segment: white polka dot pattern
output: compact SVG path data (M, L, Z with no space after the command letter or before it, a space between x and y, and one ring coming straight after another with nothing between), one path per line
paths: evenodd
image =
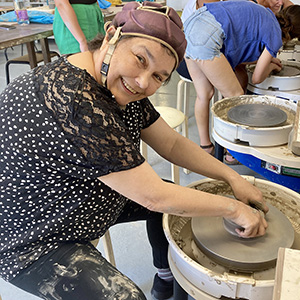
M135 167L145 161L139 152L140 130L150 125L159 117L148 99L129 104L125 110L120 110L109 91L100 86L88 73L69 64L66 58L62 57L57 61L34 70L17 78L4 90L0 97L0 214L0 276L7 280L13 278L18 272L43 255L54 249L61 243L69 241L90 241L102 235L117 219L128 199L119 194L100 182L97 178L102 175Z

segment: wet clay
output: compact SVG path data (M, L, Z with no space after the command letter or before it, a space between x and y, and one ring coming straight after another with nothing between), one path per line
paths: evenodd
M272 71L270 75L282 77L289 77L296 76L300 75L300 70L299 68L295 66L291 66L283 65L282 69L278 72Z

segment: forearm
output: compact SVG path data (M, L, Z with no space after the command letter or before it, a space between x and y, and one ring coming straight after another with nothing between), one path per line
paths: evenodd
M252 81L255 85L256 84L260 83L266 79L273 70L280 71L282 67L282 66L279 59L275 58L270 54L266 48L265 48L262 53L258 60L253 73L252 77Z
M262 82L269 76L272 71L280 71L281 68L276 64L274 62L270 62L270 64L264 69L260 72L255 72L255 69L252 78L253 85L254 84L258 84Z
M238 234L245 237L251 237L264 234L267 223L256 210L241 202L228 197L203 192L195 189L184 187L170 183L165 182L160 179L147 162L132 169L110 174L99 178L102 182L126 197L153 211L181 216L193 217L196 216L221 216L229 219L246 229ZM250 189L245 184L241 184L242 193L251 194Z
M160 153L163 157L175 164L182 167L186 168L191 171L202 175L211 178L224 181L230 184L234 181L240 179L240 175L232 169L218 160L216 159L205 151L198 145L192 141L175 132L176 136L175 142L169 153L165 155Z
M100 178L101 181L128 198L153 211L183 216L199 216L203 215L210 216L224 216L233 218L237 210L237 205L241 204L233 199L211 194L162 181L146 162L139 166L133 169L108 175Z

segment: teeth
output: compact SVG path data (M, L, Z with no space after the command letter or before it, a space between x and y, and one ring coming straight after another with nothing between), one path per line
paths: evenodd
M124 85L128 90L134 94L138 93L128 85L124 80L123 78L122 81Z

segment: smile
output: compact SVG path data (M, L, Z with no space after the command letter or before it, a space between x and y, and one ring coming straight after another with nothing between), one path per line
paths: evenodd
M136 92L132 87L127 84L127 82L124 82L126 81L122 78L121 80L126 89L132 93L133 94L137 94L137 90Z

